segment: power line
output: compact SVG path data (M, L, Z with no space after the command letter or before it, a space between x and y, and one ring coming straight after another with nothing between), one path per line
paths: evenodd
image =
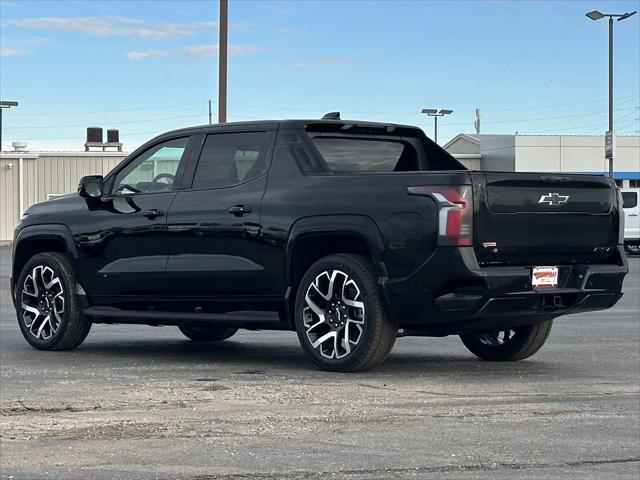
M54 112L36 113L16 113L11 116L39 116L70 115L105 113L107 113L137 111L147 110L164 109L176 108L199 105L202 105L206 102L197 102L195 103L173 105L154 106L146 107L140 107L116 109L107 110L87 111Z
M117 125L150 122L178 119L201 117L205 114L189 114L191 115L174 116L170 117L143 119L139 120L119 121L109 121L108 123ZM4 127L7 129L34 129L57 128L87 127L87 122L82 124L64 125L48 125L26 126L14 126Z
M169 105L125 108L103 110L85 111L81 111L25 113L12 113L12 116L55 116L106 113L125 112L176 108L199 105L204 106L207 104L207 99L202 101L190 103ZM481 110L489 112L497 112L527 110L591 104L600 103L604 103L608 100L592 100L588 101L541 105L535 105L493 109L489 108ZM229 103L230 106L261 109L277 111L305 111L316 110L323 111L328 108L327 105L321 106L294 107L274 106L234 103ZM377 111L344 109L352 113L371 114L413 115L418 116L419 111ZM640 98L636 93L635 95L619 96L619 100L634 98ZM476 109L468 110L458 110L455 111L461 113L473 113Z

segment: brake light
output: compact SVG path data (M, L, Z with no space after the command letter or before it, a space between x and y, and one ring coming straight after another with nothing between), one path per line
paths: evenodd
M407 186L408 193L415 195L424 195L432 197L436 202L438 209L438 245L468 246L472 245L472 236L473 204L472 189L471 185L450 187L434 186Z
M623 246L624 242L625 217L624 212L624 203L622 193L620 189L616 185L615 188L617 194L618 208L618 244Z

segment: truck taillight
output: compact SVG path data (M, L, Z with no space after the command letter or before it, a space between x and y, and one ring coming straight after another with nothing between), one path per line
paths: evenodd
M618 215L618 244L623 246L624 242L625 217L624 214L624 203L622 193L620 189L616 186L614 186L617 195Z
M410 186L406 188L410 194L430 196L435 200L438 208L438 244L443 245L466 246L472 245L472 236L473 204L472 187L468 185L447 187L439 186Z

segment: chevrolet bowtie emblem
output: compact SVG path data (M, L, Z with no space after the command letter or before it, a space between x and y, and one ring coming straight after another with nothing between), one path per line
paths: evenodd
M547 204L550 206L555 206L563 204L567 202L570 196L566 195L561 195L558 193L549 193L546 195L542 195L537 203L542 204Z

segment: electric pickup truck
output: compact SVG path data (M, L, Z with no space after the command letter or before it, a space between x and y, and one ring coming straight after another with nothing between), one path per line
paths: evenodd
M20 329L26 340L38 350L74 349L85 339L93 323L173 325L192 341L213 342L230 338L239 329L296 331L305 354L319 367L330 371L362 371L383 362L398 336L459 336L466 347L479 358L492 361L514 361L530 357L544 345L556 316L610 308L621 298L623 279L628 270L623 243L624 221L621 195L610 178L593 175L469 171L415 126L343 120L335 112L320 119L247 122L192 127L162 134L140 147L105 176L83 176L75 193L29 207L15 230L11 286Z

